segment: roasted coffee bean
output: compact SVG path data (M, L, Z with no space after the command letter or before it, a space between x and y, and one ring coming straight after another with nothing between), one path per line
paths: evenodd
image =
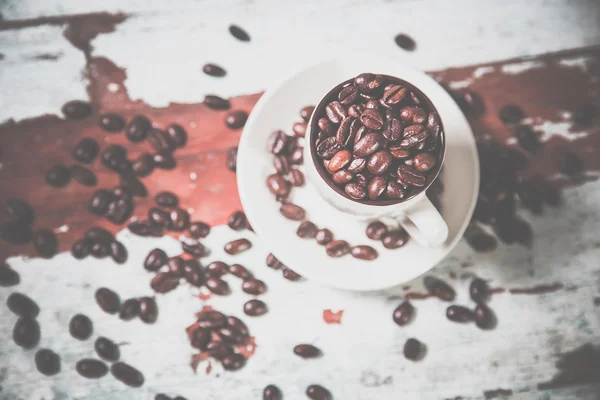
M351 248L347 242L343 240L334 240L325 245L326 252L328 256L336 258L343 256L349 253Z
M530 126L524 125L519 125L515 130L515 135L518 141L520 146L524 149L532 153L536 152L540 148L540 143L538 138L536 134Z
M50 230L46 229L42 229L37 231L33 235L33 243L36 250L39 256L43 258L52 258L56 254L58 246L58 240L56 234Z
M124 301L120 309L119 318L125 321L131 320L139 315L140 311L140 307L139 300L134 298Z
M17 292L12 292L8 297L6 302L8 309L15 314L20 317L24 317L35 318L38 316L40 310L38 305L29 297L21 293Z
M234 36L237 39L243 42L248 42L250 41L250 37L248 33L242 28L236 25L230 25L229 27L229 31L233 37Z
M342 146L338 142L336 136L332 136L325 139L319 143L316 149L318 155L325 159L329 159L335 155L338 151L342 150Z
M292 203L284 203L280 209L280 213L285 217L291 220L298 221L304 219L306 214L303 208Z
M300 357L305 359L321 357L322 353L320 349L313 345L307 344L299 344L294 347L293 352Z
M186 145L187 141L187 133L181 125L176 124L172 124L167 127L166 132L168 136L175 145L176 148L180 148Z
M34 359L36 366L37 370L41 373L47 376L52 376L57 374L60 370L61 365L60 360L60 356L51 350L49 349L39 349L36 353Z
M132 173L126 173L119 176L120 187L127 191L131 196L143 197L147 197L148 193L147 189L143 183Z
M221 67L215 64L207 63L209 64L205 64L203 68L203 72L208 75L215 77L224 77L226 74L226 70Z
M228 344L244 344L246 337L245 337L234 329L230 327L226 327L218 329L217 333L222 340L224 342Z
M166 191L162 191L157 194L154 199L157 205L167 208L172 208L177 207L179 202L178 197L174 194L170 192Z
M9 287L17 285L20 283L20 275L8 265L4 264L5 265L0 265L0 287Z
M146 258L144 262L144 268L149 271L158 271L163 265L167 264L168 258L166 253L161 249L156 248L149 253Z
M359 118L365 108L362 104L352 104L348 109L348 114L350 117Z
M74 159L79 162L86 163L86 164L90 163L95 159L99 152L99 145L97 141L93 139L88 138L84 138L78 142L78 143L74 148L71 154Z
M339 101L342 105L347 106L355 102L358 98L358 91L356 87L352 85L351 85L344 88L339 92L338 97Z
M420 125L412 125L405 128L403 137L398 146L398 147L406 149L411 149L419 146L424 143L428 137L428 132Z
M245 303L243 307L244 313L250 316L260 316L266 314L268 310L266 303L260 300L256 299L251 299Z
M266 182L270 192L276 196L286 196L290 191L290 184L286 181L278 174L269 175Z
M377 152L370 156L367 162L367 169L371 174L376 175L381 175L385 173L392 164L392 155L387 151L383 150Z
M388 228L386 225L379 221L373 221L367 226L366 231L366 236L370 239L374 240L378 240L382 239L384 235L388 232Z
M197 287L201 285L204 281L204 274L203 270L200 265L196 260L191 259L184 262L182 274L188 283L192 285Z
M124 173L129 172L133 169L129 160L127 160L127 150L122 146L114 144L108 146L102 151L101 156L101 161L104 166L109 169L118 173Z
M377 111L380 111L380 104L377 100L373 99L368 99L365 105L365 109L369 109Z
M18 199L10 199L6 201L5 208L5 213L11 221L17 223L22 224L29 225L33 223L35 219L35 214L32 208L26 201Z
M359 245L352 247L350 252L353 257L358 259L365 260L373 260L377 258L378 254L376 250L370 246L364 245Z
M227 295L230 293L230 289L228 283L220 278L214 277L210 277L206 279L204 285L213 293L219 295Z
M283 396L281 390L276 386L272 384L270 384L265 387L263 391L263 400L282 400Z
M395 118L388 118L384 124L384 128L382 132L383 137L388 140L393 142L398 140L402 137L403 133L402 125L399 119Z
M245 267L239 264L233 264L229 266L229 272L233 275L244 280L248 279L252 277L252 273L248 271Z
M444 281L440 279L429 276L424 278L424 285L428 292L444 301L452 301L456 298L456 293L450 285Z
M209 310L205 311L202 311L198 316L197 322L199 327L205 329L217 329L225 326L227 322L227 317L223 314L215 310Z
M152 289L158 293L166 293L173 290L178 286L179 282L178 276L169 272L161 272L156 274L156 275L152 280L150 285Z
M134 174L139 177L145 177L151 174L154 169L154 160L151 154L146 153L142 153L137 159L133 161L132 165L132 169Z
M352 155L349 150L341 150L335 154L331 159L329 164L327 168L330 172L334 172L343 168L351 161Z
M367 162L365 158L356 158L352 160L348 166L347 171L352 174L360 172L366 168Z
M466 230L464 236L467 242L475 251L480 252L490 252L496 249L497 245L497 241L496 238L488 234L484 231L477 225L471 224Z
M87 340L92 335L93 331L93 324L89 317L85 315L81 314L77 314L70 319L69 327L69 331L71 336L79 340Z
M146 323L151 324L156 322L158 315L158 307L155 300L150 297L143 297L139 299L139 315L141 320Z
M421 342L414 338L410 338L405 343L403 351L404 355L407 359L415 361L422 357L423 350L423 346Z
M281 268L283 265L274 255L270 253L267 257L266 260L266 265L271 268L276 270Z
M72 178L79 183L85 186L95 186L97 183L97 178L94 172L87 168L80 165L71 165L69 168L69 173Z
M465 323L466 322L472 321L474 317L473 312L469 309L465 307L456 305L452 305L447 308L446 313L447 318L452 321L455 322Z
M573 120L576 124L583 125L590 125L593 121L593 120L597 113L597 107L590 103L580 105L574 112L573 115Z
M64 104L61 109L62 112L67 119L75 120L82 119L92 114L92 109L91 104L87 102L78 100L73 100Z
M129 122L125 130L125 134L129 141L134 143L139 142L145 139L149 130L151 127L151 123L146 117L141 115L137 115Z
M227 274L229 269L227 264L221 261L214 261L209 264L206 268L206 272L207 276L216 277L220 277L226 274Z
M389 149L390 153L394 158L399 159L404 159L408 158L412 155L411 154L410 150L399 147L394 147Z
M220 361L222 361L226 357L230 356L233 352L232 348L224 343L222 340L215 338L209 342L206 346L206 352L212 357Z
M419 171L408 165L399 165L397 169L397 175L399 183L403 183L408 186L409 185L419 187L423 187L426 183L426 179L423 173Z
M415 309L412 304L407 301L405 301L396 308L393 313L393 319L396 324L400 326L403 326L411 322L414 317Z
M96 352L100 358L107 361L114 362L119 360L120 356L120 350L117 344L105 337L98 337L95 342L94 347Z
M163 228L157 225L153 224L148 221L134 221L127 226L129 230L136 235L141 236L162 237L164 233Z
M225 122L227 126L231 129L239 129L243 127L247 121L248 115L245 111L240 110L236 110L228 113L225 118Z
M336 125L326 118L320 118L317 122L318 127L329 136L334 135L336 132Z
M82 376L89 379L96 379L100 378L104 376L108 373L108 369L107 365L103 362L99 360L93 359L82 359L76 362L76 371Z
M224 247L225 253L232 255L236 255L241 253L251 248L253 244L247 239L243 238L232 241L228 242Z
M115 378L128 386L137 388L142 386L144 382L144 377L142 373L133 367L125 363L121 362L117 362L112 365L110 369L111 373Z
M343 169L336 172L332 175L332 180L337 184L342 184L350 182L354 177L348 170L343 170Z
M268 148L271 153L275 155L279 155L286 149L289 138L283 131L277 130L272 133L268 141Z
M108 244L114 240L113 234L107 230L101 227L94 226L88 229L85 233L84 237L94 242L100 242Z
M172 154L166 153L157 153L152 156L153 158L154 165L158 168L169 170L174 169L176 166L176 162Z
M488 329L493 329L496 322L496 318L492 310L486 305L480 302L476 307L474 311L474 319L477 326L481 329L487 330Z
M123 264L127 261L128 253L126 249L122 243L118 241L113 241L109 246L109 250L111 258L118 264Z
M325 111L327 116L331 122L335 124L339 124L347 115L345 108L343 107L341 103L337 101L333 101L326 106Z
M99 124L104 131L109 132L118 132L122 130L125 126L125 120L120 115L116 114L105 114L100 116L99 120Z
M560 172L570 176L574 176L579 174L583 171L584 167L583 161L577 154L570 152L562 152L555 156L557 166Z
M401 48L408 51L412 51L416 48L416 44L414 40L409 36L406 34L398 34L395 38L395 43Z
M437 161L436 156L430 153L420 153L413 158L413 165L415 169L421 172L426 172L432 169L436 165Z
M304 185L305 181L305 177L303 173L299 170L294 168L292 168L285 177L290 184L295 187L299 187Z
M92 245L91 251L91 255L96 258L99 259L105 258L109 256L110 249L108 243L101 242L97 242Z
M25 349L30 349L38 345L40 338L40 328L38 322L34 319L30 317L23 317L18 319L14 326L13 331L13 341L19 346Z
M365 187L359 183L349 183L344 186L344 190L348 196L352 198L353 199L358 200L362 199L366 197L367 191Z
M227 152L227 159L226 163L227 169L233 172L236 172L237 164L237 156L238 148L239 147L236 146L229 148Z
M189 226L190 220L188 212L180 208L176 208L170 211L170 215L171 223L169 227L170 230L178 231L182 231L186 230Z
M210 342L211 338L211 334L210 330L201 328L198 327L191 332L190 338L190 342L191 346L198 349L203 351L206 350L206 345Z
M317 234L318 228L315 224L309 221L303 221L299 226L296 232L297 236L301 237L302 238L315 238Z
M360 158L368 156L374 153L384 146L384 138L377 133L373 132L367 134L359 140L354 144L354 156Z
M230 216L227 223L230 228L238 231L244 229L244 228L246 224L246 217L243 211L234 211Z
M119 296L113 291L107 288L99 288L95 293L95 298L97 303L101 309L105 312L109 314L116 314L121 307Z
M359 174L356 174L354 179L355 183L362 187L366 189L366 188L368 184L368 179L365 174L361 173L357 173Z
M69 169L63 165L57 164L52 167L47 173L45 177L46 183L53 187L57 188L61 188L66 186L69 182L71 177Z
M306 391L306 395L312 400L331 400L332 396L328 389L327 389L322 386L315 384L308 386L307 390Z
M400 113L400 117L402 121L410 125L420 124L424 124L427 120L427 115L426 111L422 108L418 107L404 107Z
M297 281L303 278L302 277L302 276L294 271L286 267L282 267L282 276L286 279L292 281Z
M163 228L167 228L171 224L170 213L164 210L157 207L151 207L148 212L148 219L151 223L159 226Z
M112 198L111 192L105 189L97 189L93 194L88 203L88 211L93 214L99 216L103 216L106 212L108 210L108 206Z
M368 128L374 130L382 130L384 122L384 117L376 110L367 108L361 115L360 118L361 123Z
M315 107L311 105L303 107L300 111L300 117L306 122L308 122L313 112Z
M253 278L247 280L242 283L242 290L247 293L253 295L258 295L263 294L266 290L266 285L263 281Z
M230 104L229 100L216 95L206 95L204 100L204 104L209 108L215 110L226 110L230 108Z
M386 89L381 100L382 104L387 107L391 107L395 106L401 102L405 98L407 94L407 90L404 86L395 84L397 85L392 85L387 88Z
M189 232L192 237L198 239L207 237L210 232L210 228L211 229L209 225L203 222L194 222L190 224L189 228Z
M480 303L487 301L490 295L490 290L485 280L479 278L475 278L471 283L469 288L469 292L471 297L475 302Z
M367 94L372 92L380 88L383 83L383 78L381 75L377 75L369 73L364 73L359 75L355 78L354 83L361 93L365 93Z
M525 114L523 110L519 106L513 105L507 105L502 108L499 113L500 120L507 125L516 124L520 122L521 120L525 118Z
M246 359L243 355L235 353L224 358L222 361L223 368L226 370L231 370L229 371L237 370L241 368L245 365Z
M288 157L283 156L279 155L281 156L275 156L273 159L273 165L275 168L278 174L285 175L289 170L289 162L287 158Z
M175 150L176 145L172 138L164 131L155 128L151 128L147 134L147 140L150 144L157 152L162 153L170 153Z
M31 230L29 226L22 223L13 222L0 225L0 233L2 238L9 243L13 244L20 245L26 244L30 242L32 238L32 234Z
M110 202L107 211L105 215L106 219L114 224L120 225L124 223L131 215L133 211L133 204L131 200L122 198Z

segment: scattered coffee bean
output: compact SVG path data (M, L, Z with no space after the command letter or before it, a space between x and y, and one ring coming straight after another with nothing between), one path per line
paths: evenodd
M20 283L20 275L8 265L4 264L5 265L0 265L0 287L9 287L17 285Z
M474 302L481 303L487 301L490 295L490 291L488 286L485 280L479 278L475 278L471 283L469 288L469 292L471 297Z
M40 328L38 322L34 319L30 317L23 317L18 319L14 326L13 331L13 341L19 346L25 349L30 349L38 345L40 338Z
M454 289L450 285L444 281L440 279L429 276L424 278L424 285L428 292L444 301L452 301L456 298L456 293Z
M197 322L199 327L205 329L217 329L225 326L227 322L226 316L220 312L215 310L207 310L209 311L204 311L199 314Z
M139 299L132 298L125 301L122 305L120 309L119 318L125 321L131 320L139 315L140 310Z
M246 361L245 357L243 355L236 353L235 353L223 358L222 363L224 369L227 370L234 371L232 370L237 370L244 366Z
M500 120L505 124L510 125L519 123L521 120L525 118L525 114L523 110L519 106L513 105L507 105L502 108L499 113Z
M294 347L293 352L297 355L304 359L315 358L320 357L322 354L321 350L315 346L308 344L299 344Z
M311 105L310 106L306 106L301 109L300 113L300 117L306 122L308 122L310 120L310 116L311 117L315 107Z
M52 167L47 173L45 179L46 183L55 188L60 188L64 187L69 183L71 176L68 168L63 165L57 164Z
M462 323L472 321L474 318L473 312L469 309L465 307L456 305L450 305L446 311L446 315L448 319L454 322L458 322Z
M209 108L215 110L226 110L230 108L230 103L228 99L225 99L215 95L206 95L204 100L204 104Z
M311 239L316 237L318 231L318 227L313 223L309 221L303 221L299 226L296 232L297 236L301 237L302 238L311 238Z
M350 245L346 241L342 240L335 240L328 243L325 247L327 255L335 258L343 256L350 252Z
M148 221L134 221L128 225L128 229L134 234L140 236L162 237L164 233L163 228L157 225L153 224Z
M302 276L294 271L286 267L282 267L282 276L286 279L290 281L297 281L303 278L302 277Z
M353 257L358 259L365 260L373 260L377 258L378 254L376 250L370 246L364 245L358 245L351 248L350 252Z
M94 242L100 242L108 244L114 240L114 237L111 232L101 227L94 226L88 229L85 233L84 237Z
M207 237L210 232L210 226L207 224L203 222L194 222L190 224L189 228L189 232L192 237L198 239Z
M88 211L93 214L99 216L103 216L107 212L109 204L112 198L111 192L105 189L97 189L93 194L88 203Z
M85 186L96 186L97 182L96 174L89 169L78 164L69 166L69 173L72 178L79 183Z
M187 142L188 137L187 133L184 128L180 125L176 124L172 124L167 127L166 132L171 141L174 143L176 148L180 148L185 146Z
M307 126L306 122L295 122L292 129L295 135L299 137L304 137L306 133L307 127Z
M76 371L82 376L89 379L96 379L100 378L104 376L108 373L108 369L107 365L103 362L99 360L93 359L83 359L76 362Z
M250 41L250 37L248 33L243 29L240 27L236 25L230 25L229 28L229 32L237 39L243 42L248 42Z
M276 270L281 268L283 265L274 255L270 253L267 257L266 260L266 265L271 268Z
M333 239L333 234L329 229L325 228L318 230L316 234L316 239L317 243L321 245L325 245L332 241Z
M170 170L175 168L176 166L176 162L172 154L166 153L157 153L153 155L152 156L155 167L160 168L166 170Z
M279 175L277 174L273 174L268 176L266 183L268 188L272 194L276 196L280 196L284 197L287 196L290 191L290 184Z
M206 250L203 244L196 239L185 238L187 239L181 241L182 249L185 253L189 254L195 257L202 257L206 255Z
M145 139L147 135L148 131L151 127L151 123L146 117L141 115L137 115L130 121L125 130L125 134L129 141L136 143L141 141Z
M150 285L153 290L158 293L166 293L173 290L178 286L179 282L179 277L173 273L167 272L161 272L156 274L156 275L152 280Z
M91 254L94 258L101 259L107 257L108 257L110 249L109 244L102 242L97 242L92 245L91 250Z
M215 64L207 63L209 64L205 64L203 68L203 72L208 75L216 77L222 77L226 75L226 71L221 67Z
M403 349L404 355L407 359L415 361L419 359L423 354L423 346L421 342L413 338L409 338L406 342Z
M32 208L26 201L18 199L10 199L6 201L4 209L6 214L11 221L17 223L26 225L30 225L34 222L35 218L35 214Z
M227 282L217 277L208 277L204 283L207 288L213 293L219 295L227 295L231 292Z
M94 242L84 238L82 238L75 241L72 246L71 251L73 257L79 260L86 258L91 252L92 247Z
M32 238L32 234L31 230L29 226L21 223L12 222L0 225L0 234L2 238L9 243L17 245L21 245L26 244L30 242Z
M232 146L234 147L229 148L227 152L227 169L233 172L236 172L237 164L237 159L238 147L236 146Z
M139 299L139 315L141 320L146 323L151 324L155 323L157 319L158 315L158 307L155 300L150 297L143 297Z
M170 221L171 219L170 229L176 231L182 231L186 230L189 226L190 221L189 214L187 211L180 208L174 208L170 213Z
M133 161L132 165L132 169L134 174L139 177L145 177L151 174L154 169L154 159L150 154L146 153L142 153L137 159Z
M474 313L474 319L477 326L481 329L487 330L488 329L492 329L496 323L496 318L493 312L487 305L481 303L476 306Z
M16 315L20 317L24 317L35 318L38 316L40 309L36 302L29 297L21 293L17 292L12 292L8 297L6 301L7 307Z
M105 312L109 314L116 314L120 310L121 306L120 299L118 295L113 291L107 288L99 288L95 293L95 298L97 303L101 309Z
M199 328L194 329L190 335L190 342L191 346L200 350L205 351L208 344L211 340L211 330L201 328L197 327Z
M47 376L52 376L57 374L60 370L61 363L60 362L60 356L51 350L49 349L40 349L36 352L34 360L36 365L37 370L41 373Z
M133 367L125 363L121 362L117 362L112 365L110 369L111 373L115 378L128 386L137 388L142 386L144 382L144 377L142 373Z
M98 337L95 342L94 346L95 350L99 357L106 361L113 362L118 361L120 357L120 351L119 346L109 339L105 337Z
M82 119L92 114L92 108L90 103L83 101L77 100L73 100L68 102L63 105L61 110L64 115L67 119L75 120Z
M292 203L284 203L280 209L280 213L285 217L291 220L298 221L304 219L306 214L303 208Z
M174 194L171 192L166 191L162 191L157 194L154 199L157 205L167 208L174 208L178 206L179 202L178 197Z
M245 251L251 248L252 244L248 239L242 238L243 239L238 239L227 243L224 248L225 252L228 254L232 255L236 255Z
M208 276L215 277L220 277L227 274L229 272L229 268L227 264L221 261L214 261L209 264L206 268L206 273Z
M93 139L87 138L82 138L74 148L71 154L74 159L79 162L88 164L92 162L96 157L99 153L99 145L97 141Z
M386 225L379 221L373 221L367 226L366 231L366 235L369 239L376 240L381 240L384 234L388 233L388 229Z
M401 33L403 34L400 34L396 35L395 39L395 43L401 48L408 51L412 51L416 49L416 44L414 40L409 36L406 34Z
M176 145L172 138L164 131L156 128L151 128L147 134L147 140L154 149L158 152L163 154L172 153L175 149Z
M157 225L163 228L167 228L171 223L170 213L160 208L156 207L151 207L148 212L148 219L152 224Z
M393 315L393 319L396 324L400 326L404 326L413 320L415 312L414 306L408 301L404 301L394 310Z
M127 261L128 253L125 247L121 242L117 241L112 241L109 246L109 250L111 258L118 264L123 264Z
M305 181L305 177L303 173L298 169L294 168L291 168L287 175L286 173L285 179L293 186L298 187L299 187L304 185Z
M597 107L590 103L586 103L578 107L573 114L573 120L576 124L583 125L590 125L593 121L593 120L597 113Z
M242 284L242 290L246 293L253 295L259 295L263 294L266 290L266 284L261 280L256 279L254 278L250 278L252 279L245 280Z
M230 111L226 116L225 121L226 125L231 129L238 129L242 128L245 124L248 117L248 115L245 111L239 110Z
M70 335L79 340L87 340L92 335L93 329L93 324L91 320L86 316L82 314L77 314L70 320L69 329Z
M185 261L182 257L178 256L169 259L167 263L168 268L169 272L170 272L175 275L182 276L184 269L185 265Z
M397 231L387 232L382 236L381 240L384 247L388 249L394 249L399 248L403 246L407 243L409 237L405 230L399 230Z
M252 299L245 303L243 307L244 313L250 316L260 316L266 314L268 310L266 303L260 300L256 299Z
M328 389L327 389L322 386L315 384L308 386L306 390L306 395L312 400L331 400L332 396Z
M229 272L233 275L244 280L246 280L252 277L252 274L243 266L239 264L233 264L229 266Z
M237 231L244 229L246 224L246 217L243 211L234 211L230 216L227 223L230 228Z
M99 123L102 129L108 132L118 132L124 129L125 125L125 120L120 115L116 114L105 114L100 116Z
M276 385L270 384L264 388L263 393L263 400L282 400L283 396L281 391Z
M46 259L52 258L56 254L58 246L58 240L56 235L50 230L46 229L42 229L37 231L33 235L33 243L36 250L39 256Z

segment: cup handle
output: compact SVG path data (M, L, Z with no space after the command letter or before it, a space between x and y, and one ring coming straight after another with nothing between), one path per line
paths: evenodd
M409 235L422 245L428 247L434 247L439 246L444 243L448 236L448 226L438 211L427 197L423 195L423 199L409 209L394 215L399 224L407 231Z

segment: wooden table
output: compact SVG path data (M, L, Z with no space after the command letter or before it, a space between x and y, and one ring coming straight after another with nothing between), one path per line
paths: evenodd
M122 267L105 260L76 261L66 252L50 260L35 259L31 246L0 245L0 257L21 274L20 286L0 289L2 303L13 290L27 293L41 305L42 345L62 354L62 372L49 379L34 371L34 350L24 351L9 340L16 316L0 306L0 399L152 398L155 393L181 394L190 399L258 399L265 384L276 383L289 399L302 398L307 385L318 382L329 388L337 399L408 398L505 398L600 399L599 242L597 238L600 160L595 153L600 147L600 117L585 128L572 123L572 112L584 102L600 106L600 48L600 29L591 23L600 11L593 2L573 7L558 2L540 7L512 4L520 12L462 1L474 15L493 15L492 20L509 24L503 28L458 14L472 25L449 24L443 17L446 5L429 17L442 28L456 27L455 37L437 38L415 26L411 32L419 45L414 53L405 53L392 42L398 28L366 27L361 31L340 21L356 22L360 14L389 21L401 15L420 17L428 8L425 3L398 2L375 8L338 0L316 13L316 8L260 3L223 8L215 3L166 6L160 2L119 4L97 9L74 2L12 4L2 11L5 21L0 23L1 81L7 89L0 99L0 119L15 118L0 127L0 202L16 197L28 200L36 211L36 227L58 229L61 250L66 250L92 224L110 228L129 249L129 261ZM531 247L501 245L491 254L475 254L464 242L431 273L448 281L458 292L456 303L473 307L467 288L474 276L483 277L497 290L490 303L500 322L492 332L452 323L444 315L447 304L433 298L417 300L424 291L420 279L389 291L361 294L333 290L308 281L290 282L265 266L266 249L250 231L234 232L223 224L231 213L240 208L234 174L225 168L227 149L236 144L241 131L226 128L222 111L209 110L200 102L206 93L231 95L232 108L250 111L264 89L299 63L299 55L314 51L319 58L351 36L357 50L368 47L367 33L379 38L374 50L393 52L426 69L457 96L471 90L484 98L485 114L468 117L479 141L489 137L517 148L513 130L502 125L497 112L508 103L522 106L543 147L529 158L524 177L541 177L564 189L562 208L546 208L541 217L520 209L518 214L531 224L535 238ZM172 171L158 171L143 180L151 195L161 190L174 190L194 219L206 221L214 227L204 244L211 249L210 259L242 263L268 284L269 314L255 319L243 316L241 305L248 299L231 277L233 295L207 297L185 286L158 298L160 319L152 326L136 321L126 323L99 311L92 294L102 285L116 290L123 298L152 294L147 282L152 278L140 267L150 248L162 247L172 256L181 251L174 237L143 239L86 212L86 202L94 189L72 183L65 189L54 189L42 183L45 171L54 163L70 163L70 150L82 136L125 145L133 158L150 147L130 144L122 134L104 134L97 125L97 114L114 110L127 118L142 112L161 128L176 121L187 129L190 143L176 153L178 167ZM256 339L257 349L243 369L232 374L204 361L195 374L189 365L192 352L184 331L204 304L245 319ZM73 371L77 359L94 356L92 339L81 343L68 336L68 321L77 311L89 315L95 323L95 336L104 335L121 343L122 358L143 371L147 383L140 389L132 389L109 377L96 381L84 380ZM95 116L79 121L67 121L56 115L63 102L75 98L90 99ZM571 179L558 171L555 157L568 150L582 157L585 174ZM393 309L408 295L419 312L413 323L401 329L390 320ZM427 345L427 356L416 364L403 358L402 347L408 337L417 337ZM326 353L320 360L301 361L291 353L292 346L301 342L315 343ZM221 251L225 241L245 236L255 243L252 250L235 258ZM212 60L228 68L228 75L220 80L202 75L200 66ZM251 43L237 43L225 29L234 20L252 34ZM101 187L112 187L118 180L96 161L93 165ZM325 323L324 310L343 311L340 324ZM148 199L136 200L135 216L144 216L152 202ZM331 34L331 43L313 49L309 46L323 34ZM305 22L301 35L289 18L293 13ZM271 29L282 29L280 37L272 38ZM524 35L533 43L518 47Z

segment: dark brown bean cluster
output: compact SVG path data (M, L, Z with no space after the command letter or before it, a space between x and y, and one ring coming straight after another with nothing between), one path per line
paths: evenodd
M144 322L150 324L156 322L158 315L158 305L153 297L144 297L127 299L122 304L119 296L113 291L107 288L101 288L96 291L95 296L96 301L100 308L105 312L113 315L118 313L121 320L128 321L138 317Z
M102 259L110 256L116 263L121 264L125 263L128 257L128 253L124 245L115 239L112 233L101 227L92 227L87 230L83 237L74 242L71 249L71 253L77 260L82 260L90 255L95 258Z
M325 102L316 110L311 125L311 139L317 168L323 177L342 194L351 199L359 201L401 201L422 191L436 174L439 169L443 140L442 125L434 108L420 91L400 79L369 73L364 73L351 80L345 82L328 95Z
M266 265L270 268L276 270L282 270L282 276L286 279L292 281L298 281L302 279L302 276L289 268L282 263L271 253L266 257Z

